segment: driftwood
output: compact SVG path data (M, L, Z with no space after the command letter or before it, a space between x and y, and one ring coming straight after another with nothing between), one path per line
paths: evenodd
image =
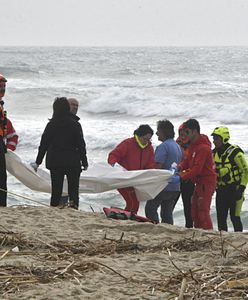
M118 240L106 235L100 240L84 240L72 242L58 241L51 243L38 238L30 239L19 233L15 233L4 229L0 233L0 295L13 294L34 284L43 284L58 281L73 280L80 284L80 278L84 277L86 273L97 271L108 272L140 290L149 290L153 296L156 291L164 293L166 299L246 299L248 280L248 267L240 268L240 261L247 262L248 258L248 250L246 244L235 245L222 235L197 239L194 233L191 238L183 238L178 241L166 241L157 245L147 246L131 241L122 233ZM158 275L140 279L134 276L130 276L126 270L120 270L114 265L106 265L100 258L124 253L134 255L144 253L166 253L170 264L174 272L167 274L154 270ZM202 266L198 268L182 270L177 263L175 254L182 252L207 251L225 259L230 251L238 263L231 266L215 266L210 269ZM8 257L21 257L22 255L39 262L30 266L24 266L8 264ZM16 247L17 253L11 250Z

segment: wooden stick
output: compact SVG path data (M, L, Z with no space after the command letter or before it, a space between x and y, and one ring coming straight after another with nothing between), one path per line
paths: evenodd
M128 280L128 278L118 272L112 268L102 263L98 262L95 262L98 264L107 268L117 274L121 277L126 280Z

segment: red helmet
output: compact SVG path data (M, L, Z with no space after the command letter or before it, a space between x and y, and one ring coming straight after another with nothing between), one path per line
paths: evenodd
M7 82L7 80L1 73L0 76L0 82Z

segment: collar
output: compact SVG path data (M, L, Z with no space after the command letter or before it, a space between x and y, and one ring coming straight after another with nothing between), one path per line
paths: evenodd
M136 135L134 135L135 139L137 143L140 147L141 149L145 149L148 145L148 143L144 145L142 144L138 136Z

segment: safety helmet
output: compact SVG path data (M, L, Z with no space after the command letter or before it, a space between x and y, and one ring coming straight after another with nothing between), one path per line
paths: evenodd
M7 80L1 73L0 76L0 82L7 82Z
M229 130L227 127L216 127L212 133L211 135L213 136L216 135L220 136L222 139L223 144L225 144L229 141L230 137Z

